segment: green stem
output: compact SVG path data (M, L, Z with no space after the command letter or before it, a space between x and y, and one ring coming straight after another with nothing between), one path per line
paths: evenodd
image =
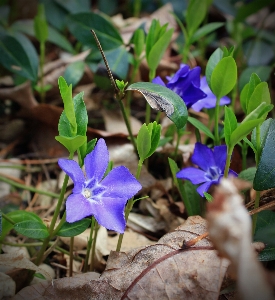
M243 141L242 148L242 170L245 170L247 167L247 159L248 145L247 143Z
M224 172L224 177L227 178L228 176L229 170L231 159L232 154L233 152L233 148L228 148L227 156L226 160L226 164Z
M136 60L134 64L134 68L132 73L131 76L130 80L129 85L132 84L135 78L139 68L141 62L140 60ZM127 117L130 118L131 112L131 93L127 93L126 100L126 107Z
M93 271L94 267L94 260L96 247L97 235L98 234L99 226L97 222L95 222L95 231L94 238L92 246L91 261L90 267L90 271Z
M134 202L133 198L131 198L128 202L125 209L125 218L127 224L128 217L133 206ZM124 234L123 233L119 235L118 241L116 249L117 253L118 252L120 251L123 239ZM143 163L143 161L139 160L138 167L136 173L136 178L139 179Z
M0 176L0 181L2 181L12 185L13 186L20 188L24 190L27 190L36 193L49 196L54 198L58 198L59 196L59 194L54 193L41 190L35 188L30 186L27 186L23 184L18 183L1 175Z
M137 18L139 17L141 8L141 0L134 0L134 11L133 16Z
M17 223L15 222L4 213L2 211L0 215L3 217L1 218L3 218L11 224L14 225Z
M151 108L149 104L148 105L148 101L146 104L146 108L145 123L148 125L150 123L151 115ZM150 69L149 74L149 82L153 82L151 81L155 78L156 74L156 70L154 69Z
M91 248L93 240L93 236L95 225L95 219L93 216L91 219L91 226L89 239L87 244L87 248L85 260L84 265L84 272L87 272L88 268L88 264L90 255Z
M38 253L35 263L36 265L40 265L42 263L43 259L44 253L49 243L53 236L54 229L56 222L57 219L60 212L60 208L61 208L63 202L66 189L68 183L69 177L67 174L64 179L62 187L54 214L50 224L49 231L49 235L43 242L43 244L39 252ZM72 159L73 157L73 153L71 153L70 152L69 159Z
M52 235L55 236L58 232L64 223L65 223L66 219L66 213L65 211L59 223L54 230Z
M215 113L215 117L214 134L215 139L214 142L215 146L219 145L220 144L219 131L219 114L220 102L220 98L217 98L216 101Z
M175 161L177 156L179 144L181 136L179 132L179 130L177 130L177 138L175 150L173 155L174 159Z

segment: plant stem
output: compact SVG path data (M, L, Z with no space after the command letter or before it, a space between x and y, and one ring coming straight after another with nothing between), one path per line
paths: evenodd
M231 159L232 154L233 152L233 148L231 149L232 148L228 148L228 150L227 155L225 168L224 173L224 177L227 178L228 176L229 170Z
M181 136L179 130L177 130L177 137L175 150L173 155L174 159L175 161L177 156L179 144Z
M148 125L150 123L151 113L151 108L149 104L148 103L147 101L146 103L146 108L145 123ZM149 74L149 82L153 82L151 81L155 78L156 74L156 70L152 69L150 69Z
M50 224L49 231L49 235L43 242L43 244L39 252L38 253L35 263L37 265L41 264L43 260L43 256L46 249L49 243L53 236L54 229L56 222L57 219L60 212L60 208L61 208L63 202L66 189L68 183L69 177L67 174L64 179L62 187L54 214ZM72 159L73 157L73 153L71 153L70 152L69 159Z
M88 263L90 255L90 252L93 240L93 236L95 224L95 219L93 216L91 219L91 226L89 239L87 244L87 248L85 260L84 265L84 272L87 272L88 268Z
M90 267L90 271L93 271L94 267L94 261L96 246L97 236L99 228L99 226L97 222L95 220L95 230L93 242L92 246L91 261Z
M36 193L49 196L54 198L58 198L59 196L59 194L54 193L41 190L35 188L30 186L27 186L23 184L18 183L12 180L7 178L3 175L0 174L0 181L2 181L11 184L13 186L20 188L24 190L27 190Z
M16 224L12 219L8 217L5 213L1 212L1 216L7 221L11 224L14 225Z
M214 145L216 146L220 144L219 131L219 114L220 102L220 98L217 98L216 101L215 113L215 117L214 134L215 139L214 141Z
M125 218L127 224L128 217L133 206L134 202L133 198L131 198L128 202L125 209ZM118 252L120 251L124 234L122 234L124 233L120 234L118 240L116 250ZM136 178L139 179L143 163L143 161L139 160L138 167L136 173Z

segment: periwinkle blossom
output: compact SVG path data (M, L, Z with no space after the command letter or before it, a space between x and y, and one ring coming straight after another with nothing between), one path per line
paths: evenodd
M194 184L202 184L197 188L197 192L204 198L204 192L207 192L212 184L218 184L220 180L223 176L226 162L227 150L226 145L215 146L213 150L202 144L198 142L195 145L194 152L191 159L192 163L198 166L199 168L192 167L188 167L183 169L176 174L177 178L190 180ZM229 169L229 176L239 176L233 170Z
M207 96L204 98L199 100L191 106L192 109L196 111L200 111L204 108L208 109L213 108L216 106L216 97L212 92L207 82L206 77L207 76L203 76L200 81L200 88ZM220 99L220 106L226 105L230 103L231 101L229 97L225 96Z
M188 109L195 103L199 100L208 96L204 93L200 87L200 76L201 68L198 66L190 70L189 66L185 64L181 64L179 70L172 77L168 76L165 78L169 81L166 85L159 76L153 79L152 82L156 84L161 84L159 85L165 86L173 91L179 95L184 101Z
M85 157L84 161L86 176L76 161L68 159L59 159L58 163L62 170L73 180L74 186L72 193L68 198L66 202L66 221L72 223L80 220L88 216L93 215L99 224L108 229L114 230L120 233L124 232L126 224L124 214L124 210L127 200L134 196L142 187L141 185L125 166L120 166L111 170L105 178L103 178L109 162L109 153L104 139L99 139L93 151Z

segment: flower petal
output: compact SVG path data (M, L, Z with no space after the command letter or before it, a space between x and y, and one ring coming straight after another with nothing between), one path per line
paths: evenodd
M197 66L190 70L189 74L188 76L190 80L193 84L195 86L199 88L200 86L200 79L201 67Z
M196 86L193 83L189 85L182 96L181 96L183 99L188 109L189 108L193 105L193 104L199 100L204 98L207 96L200 88Z
M66 221L69 223L73 223L93 214L91 202L87 199L81 194L72 194L67 198L66 205Z
M179 78L183 78L187 76L188 76L190 67L188 66L190 65L182 64L181 63L180 68L174 75L174 76L170 77L172 76L169 76L165 77L169 80L169 84L172 84L170 85L177 83L177 80L178 82Z
M198 187L197 190L198 193L203 197L204 197L204 192L207 192L212 184L213 184L215 183L211 181L207 181L209 182L206 182Z
M73 160L67 159L59 159L58 162L58 164L63 171L73 180L74 185L73 192L76 193L80 193L82 189L85 179L83 172L77 162Z
M93 209L93 214L98 223L104 227L111 230L114 230L120 233L123 233L125 229L126 223L125 219L124 214L125 205L127 201L127 199L107 197L101 197L101 201L95 202L92 203Z
M224 172L226 161L227 151L227 147L226 145L222 145L220 146L215 146L213 152L214 157L215 161L215 165L219 167L222 173Z
M125 166L117 167L110 171L110 172L102 181L100 185L106 188L103 194L103 197L120 198L128 199L134 196L142 187L141 185Z
M165 83L163 81L160 76L155 77L152 81L152 83L158 84L166 87Z
M109 160L109 153L105 142L104 139L99 139L93 151L86 156L84 160L86 175L87 179L90 180L94 179L98 183L102 178L107 168Z
M199 166L202 170L206 171L212 166L216 166L212 150L205 145L202 144L197 142L195 145L194 153L191 160L192 160L193 163Z
M176 175L176 177L182 179L186 179L190 180L193 184L199 184L207 181L207 178L205 178L205 172L199 169L191 167L189 167L179 171Z
M234 171L230 169L229 170L228 174L229 176L238 177L238 174Z

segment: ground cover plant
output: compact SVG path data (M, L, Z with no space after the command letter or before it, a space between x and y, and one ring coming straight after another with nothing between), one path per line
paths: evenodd
M274 198L275 177L274 142L274 54L275 44L274 3L270 1L216 1L204 0L144 2L139 0L125 1L72 1L47 0L22 3L1 1L0 44L1 153L0 170L1 195L0 234L1 253L0 258L0 297L7 299L161 299L229 299L274 299L275 225Z

